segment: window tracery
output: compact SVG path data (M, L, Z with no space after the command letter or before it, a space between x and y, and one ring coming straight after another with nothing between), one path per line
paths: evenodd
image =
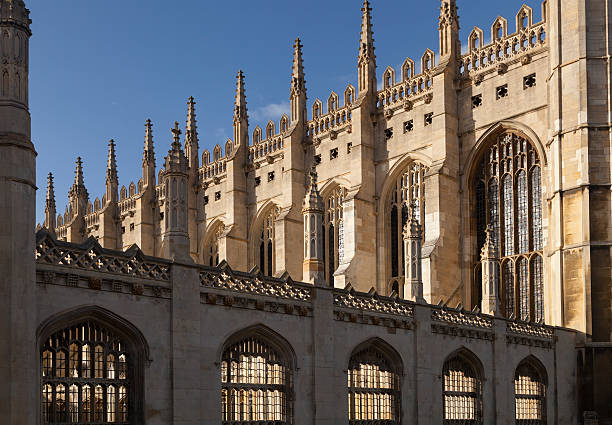
M275 258L274 225L277 215L277 208L272 208L264 217L260 225L260 229L258 233L259 238L256 247L257 263L262 273L268 276L273 276L275 263Z
M111 331L93 321L86 321L59 331L46 340L41 352L42 392L42 424L61 424L65 423L80 424L99 422L127 425L131 424L128 401L130 397L132 367L130 363L130 356L123 341Z
M514 386L515 390L515 417L517 425L544 425L546 422L546 402L545 404L546 391L545 376L533 365L528 361L523 361L517 368L515 374Z
M408 219L410 204L414 201L416 208L416 216L420 224L424 227L424 214L425 210L424 187L424 177L427 169L424 165L417 163L412 163L407 168L397 179L393 188L388 198L387 209L387 214L388 218L387 225L387 234L389 239L390 261L390 277L389 281L404 276L404 258L403 229Z
M334 273L343 259L344 255L344 235L343 212L343 202L346 195L346 191L343 187L338 187L333 190L331 194L325 198L324 204L326 209L324 219L323 237L324 243L323 247L325 274L328 283L333 287L334 277Z
M444 363L443 372L443 387L444 425L476 425L482 423L482 382L479 371L466 357L458 353Z
M348 382L349 425L391 425L400 423L401 396L400 389L400 378L399 367L384 353L375 346L370 345L352 355L349 363Z
M505 132L495 138L486 149L476 171L476 178L472 181L473 205L473 220L476 229L474 267L475 271L480 261L479 254L484 242L486 226L490 224L493 230L492 239L497 248L501 269L501 276L500 288L503 310L508 317L513 315L524 320L543 320L544 313L543 300L542 245L543 245L542 218L541 165L537 151L525 137L513 132ZM480 304L480 281L474 277L474 304Z
M222 424L248 423L253 424L292 424L292 415L291 408L292 375L289 360L264 340L258 337L248 337L227 348L223 353L221 365L222 403Z

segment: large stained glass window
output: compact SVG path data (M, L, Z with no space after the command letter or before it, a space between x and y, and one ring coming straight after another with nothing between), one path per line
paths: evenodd
M400 423L400 405L401 401L400 384L400 367L381 350L372 345L354 352L350 360L348 372L348 395L349 425L391 425Z
M123 341L111 331L91 320L60 330L46 340L41 351L42 393L42 424L76 424L107 423L126 425L130 424L129 403L132 371L131 358Z
M416 208L416 216L422 227L424 236L425 209L424 188L424 179L426 168L424 165L417 163L412 163L407 168L397 179L389 195L387 203L387 214L388 218L386 222L388 245L390 256L389 282L394 282L399 278L404 277L404 260L403 229L409 217L410 206L413 201ZM387 286L392 287L392 283Z
M541 165L537 152L531 143L522 135L512 132L505 132L495 138L485 149L472 182L472 201L473 221L476 233L474 240L477 244L474 248L474 276L480 261L480 252L485 239L485 228L490 224L493 230L492 240L496 246L501 268L499 288L503 305L502 309L508 317L514 316L524 320L540 321L544 319L544 297L542 263L543 238L542 223ZM473 303L479 306L481 289L475 286L480 285L480 281L474 278Z
M224 351L221 364L222 406L222 424L272 424L279 425L292 423L291 401L292 385L292 372L288 360L277 350L260 337L247 337L231 345Z

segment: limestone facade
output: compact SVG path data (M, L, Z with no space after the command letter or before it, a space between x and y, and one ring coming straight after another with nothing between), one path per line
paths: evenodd
M518 10L513 30L501 16L491 25L491 43L478 27L461 48L456 0L441 0L438 51L427 49L418 64L408 58L399 71L386 67L379 85L370 2L363 1L357 84L308 108L300 39L295 41L290 90L291 114L249 131L244 73L237 73L233 139L199 154L195 99L189 98L184 133L177 122L163 167L156 169L152 122L146 121L141 180L119 189L114 142L110 140L105 194L91 202L79 157L65 213L57 214L52 174L48 179L44 227L35 234L35 149L31 142L27 84L30 19L23 0L0 0L0 200L0 266L0 415L2 423L232 424L241 423L314 424L500 423L611 424L612 337L610 71L610 5L608 0L548 0L542 4L542 22L536 22L528 5Z

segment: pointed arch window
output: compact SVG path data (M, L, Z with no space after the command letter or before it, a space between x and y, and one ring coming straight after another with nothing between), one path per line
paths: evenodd
M515 394L515 420L517 425L542 425L546 424L546 373L543 367L535 364L528 360L524 360L516 369L514 382Z
M375 345L369 345L364 348L356 350L350 358L348 374L349 425L375 425L382 424L386 425L399 424L401 419L401 384L400 380L401 364Z
M493 241L496 246L501 266L501 279L500 286L503 310L508 317L513 315L524 320L543 320L544 315L543 296L542 252L543 246L541 172L540 158L532 143L519 133L508 131L495 137L485 149L481 159L475 170L475 177L472 181L472 221L475 234L474 258L473 305L480 304L480 282L475 275L480 261L479 254L484 242L486 225L491 225L493 230Z
M334 273L343 259L344 255L344 245L343 204L346 193L346 189L337 186L324 200L324 204L326 209L324 219L324 227L323 240L325 241L324 248L324 257L325 275L329 285L333 287L334 277Z
M274 275L275 259L274 226L277 215L277 208L272 208L264 217L260 225L259 231L257 232L258 238L256 246L257 264L264 275L270 276Z
M204 250L204 264L208 265L212 267L216 266L220 263L219 252L219 239L225 229L224 224L218 224L211 233L209 237L209 241Z
M292 367L287 355L264 338L257 336L249 336L230 345L223 352L221 364L221 398L222 424L226 425L243 423L256 424L292 424Z
M125 425L137 423L131 417L135 415L128 402L128 393L133 390L134 362L123 339L111 330L94 321L85 321L56 332L44 341L41 352L41 366L42 424L85 424L93 421Z
M423 228L423 235L425 234L424 229L425 198L424 195L424 177L427 169L424 165L417 163L412 163L403 171L397 179L387 201L387 218L386 223L390 264L388 264L390 276L388 282L404 276L404 260L403 229L408 219L410 205L414 200L416 207L416 215L419 222Z
M470 359L462 353L458 353L445 362L443 368L443 398L444 420L444 425L477 425L482 423L482 375L479 367Z

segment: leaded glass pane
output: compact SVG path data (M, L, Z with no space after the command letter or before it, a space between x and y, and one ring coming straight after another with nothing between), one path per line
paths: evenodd
M534 319L537 323L543 321L544 317L544 305L543 270L543 263L541 255L536 255L532 260L532 272L534 300L534 309L535 315Z
M47 339L41 351L42 371L42 425L71 423L77 425L93 423L113 423L121 425L129 425L128 414L127 396L130 384L130 367L124 343L111 331L96 323L86 322L58 331ZM124 414L117 416L117 389L119 384L123 388L124 398ZM53 374L53 364L49 362L49 353L55 352L55 370ZM117 360L120 367L117 374Z
M392 192L388 195L387 206L387 213L389 217L389 221L387 222L388 248L391 255L390 263L391 269L388 283L388 287L391 287L391 281L404 275L404 263L405 255L403 241L403 229L408 219L410 205L414 202L416 218L423 228L423 238L425 234L424 229L424 210L425 206L424 191L424 179L426 168L422 165L417 163L413 163L405 169L396 180Z
M535 367L524 361L517 369L515 376L515 417L517 425L542 425L546 423L546 406L545 402L546 392L546 387L543 378Z
M223 424L252 423L263 423L288 424L292 423L290 407L286 396L291 390L291 370L282 355L266 343L258 338L246 338L232 345L224 351L222 365L222 379L221 408Z
M543 243L542 240L542 205L541 182L541 176L540 167L535 167L531 172L532 212L531 210L532 229L533 250L542 250Z
M515 308L515 295L514 272L514 265L512 260L508 260L503 263L502 269L502 278L504 294L506 316L510 316L510 314L514 312Z
M490 224L493 230L492 239L498 251L500 265L510 261L518 267L519 256L531 257L533 253L541 254L543 244L542 223L542 203L540 163L537 152L528 140L521 136L512 132L505 132L490 142L490 146L483 155L480 165L476 168L472 191L474 197L472 207L476 246L473 252L475 264L480 262L480 253L485 241L484 229ZM519 269L511 270L505 267L501 270L502 284L502 300L506 305L501 306L507 315L516 312L518 317L543 317L543 296L536 301L535 287L530 286L529 279L534 280L529 275L529 264L522 266L525 273L519 277ZM475 273L474 274L474 285L481 285ZM541 314L534 310L540 309Z
M460 356L457 356L445 362L443 372L443 392L444 424L452 425L455 424L464 424L475 425L481 423L482 401L482 383L477 373L469 362Z
M529 234L528 211L527 177L525 171L521 170L518 174L517 181L517 207L518 221L517 225L518 235L518 247L519 253L525 253L529 251Z
M513 199L514 201L513 192L512 179L510 175L506 174L503 179L502 184L502 193L504 213L504 226L503 230L504 238L504 249L503 251L505 256L514 255L514 210Z
M522 256L517 262L517 269L519 292L519 317L523 320L529 320L530 316L530 299L529 278L528 273L527 260Z
M382 352L375 347L371 346L352 355L349 363L348 378L349 424L356 425L398 424L400 408L400 377L393 362Z

